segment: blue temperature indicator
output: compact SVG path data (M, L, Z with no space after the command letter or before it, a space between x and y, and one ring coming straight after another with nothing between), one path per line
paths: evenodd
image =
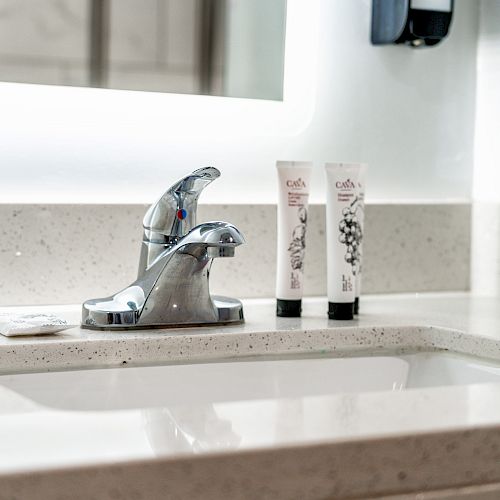
M187 216L187 211L184 209L179 209L177 212L177 216L179 220L184 220Z

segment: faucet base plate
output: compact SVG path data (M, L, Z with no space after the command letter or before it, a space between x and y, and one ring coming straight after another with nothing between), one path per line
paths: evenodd
M196 327L221 326L235 325L244 323L243 304L238 300L233 298L218 296L212 296L211 298L217 313L217 318L212 322L201 322L163 323L159 324L155 323L150 324L144 323L140 323L140 317L138 323L130 324L126 324L115 322L121 315L117 313L105 315L107 320L111 323L100 324L95 321L89 321L90 311L87 310L84 303L84 313L81 328L88 329L106 331L113 331L157 329L187 328ZM103 319L103 315L100 315L100 319Z

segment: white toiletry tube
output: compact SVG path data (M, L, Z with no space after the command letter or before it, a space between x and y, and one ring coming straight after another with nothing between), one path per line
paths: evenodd
M278 161L277 165L279 184L279 197L277 219L277 284L276 288L277 306L276 312L277 316L290 317L297 317L301 315L303 289L303 278L305 247L305 242L312 163L295 161Z
M327 163L325 167L327 176L327 204L326 215L327 237L327 272L328 314L330 319L346 320L353 319L355 296L355 279L359 266L359 257L358 246L361 240L361 231L359 221L360 204L358 180L363 164L355 163Z
M363 266L363 249L365 214L365 184L367 165L365 164L361 164L358 179L358 199L359 199L357 215L361 233L361 237L357 247L358 253L358 265L355 280L355 294L354 313L355 315L359 314L359 305L361 290L361 286Z

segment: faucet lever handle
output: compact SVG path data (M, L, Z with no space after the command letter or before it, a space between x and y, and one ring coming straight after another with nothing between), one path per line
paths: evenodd
M205 167L196 170L173 184L148 210L143 220L145 234L149 241L171 243L186 235L196 224L197 203L200 193L207 185L220 176L220 171L213 167Z

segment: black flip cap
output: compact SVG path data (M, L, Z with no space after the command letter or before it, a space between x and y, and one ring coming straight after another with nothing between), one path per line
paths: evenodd
M302 308L302 300L289 300L277 299L276 315L280 317L300 317Z
M340 303L328 302L328 313L329 319L340 320L352 320L354 313L354 303Z

